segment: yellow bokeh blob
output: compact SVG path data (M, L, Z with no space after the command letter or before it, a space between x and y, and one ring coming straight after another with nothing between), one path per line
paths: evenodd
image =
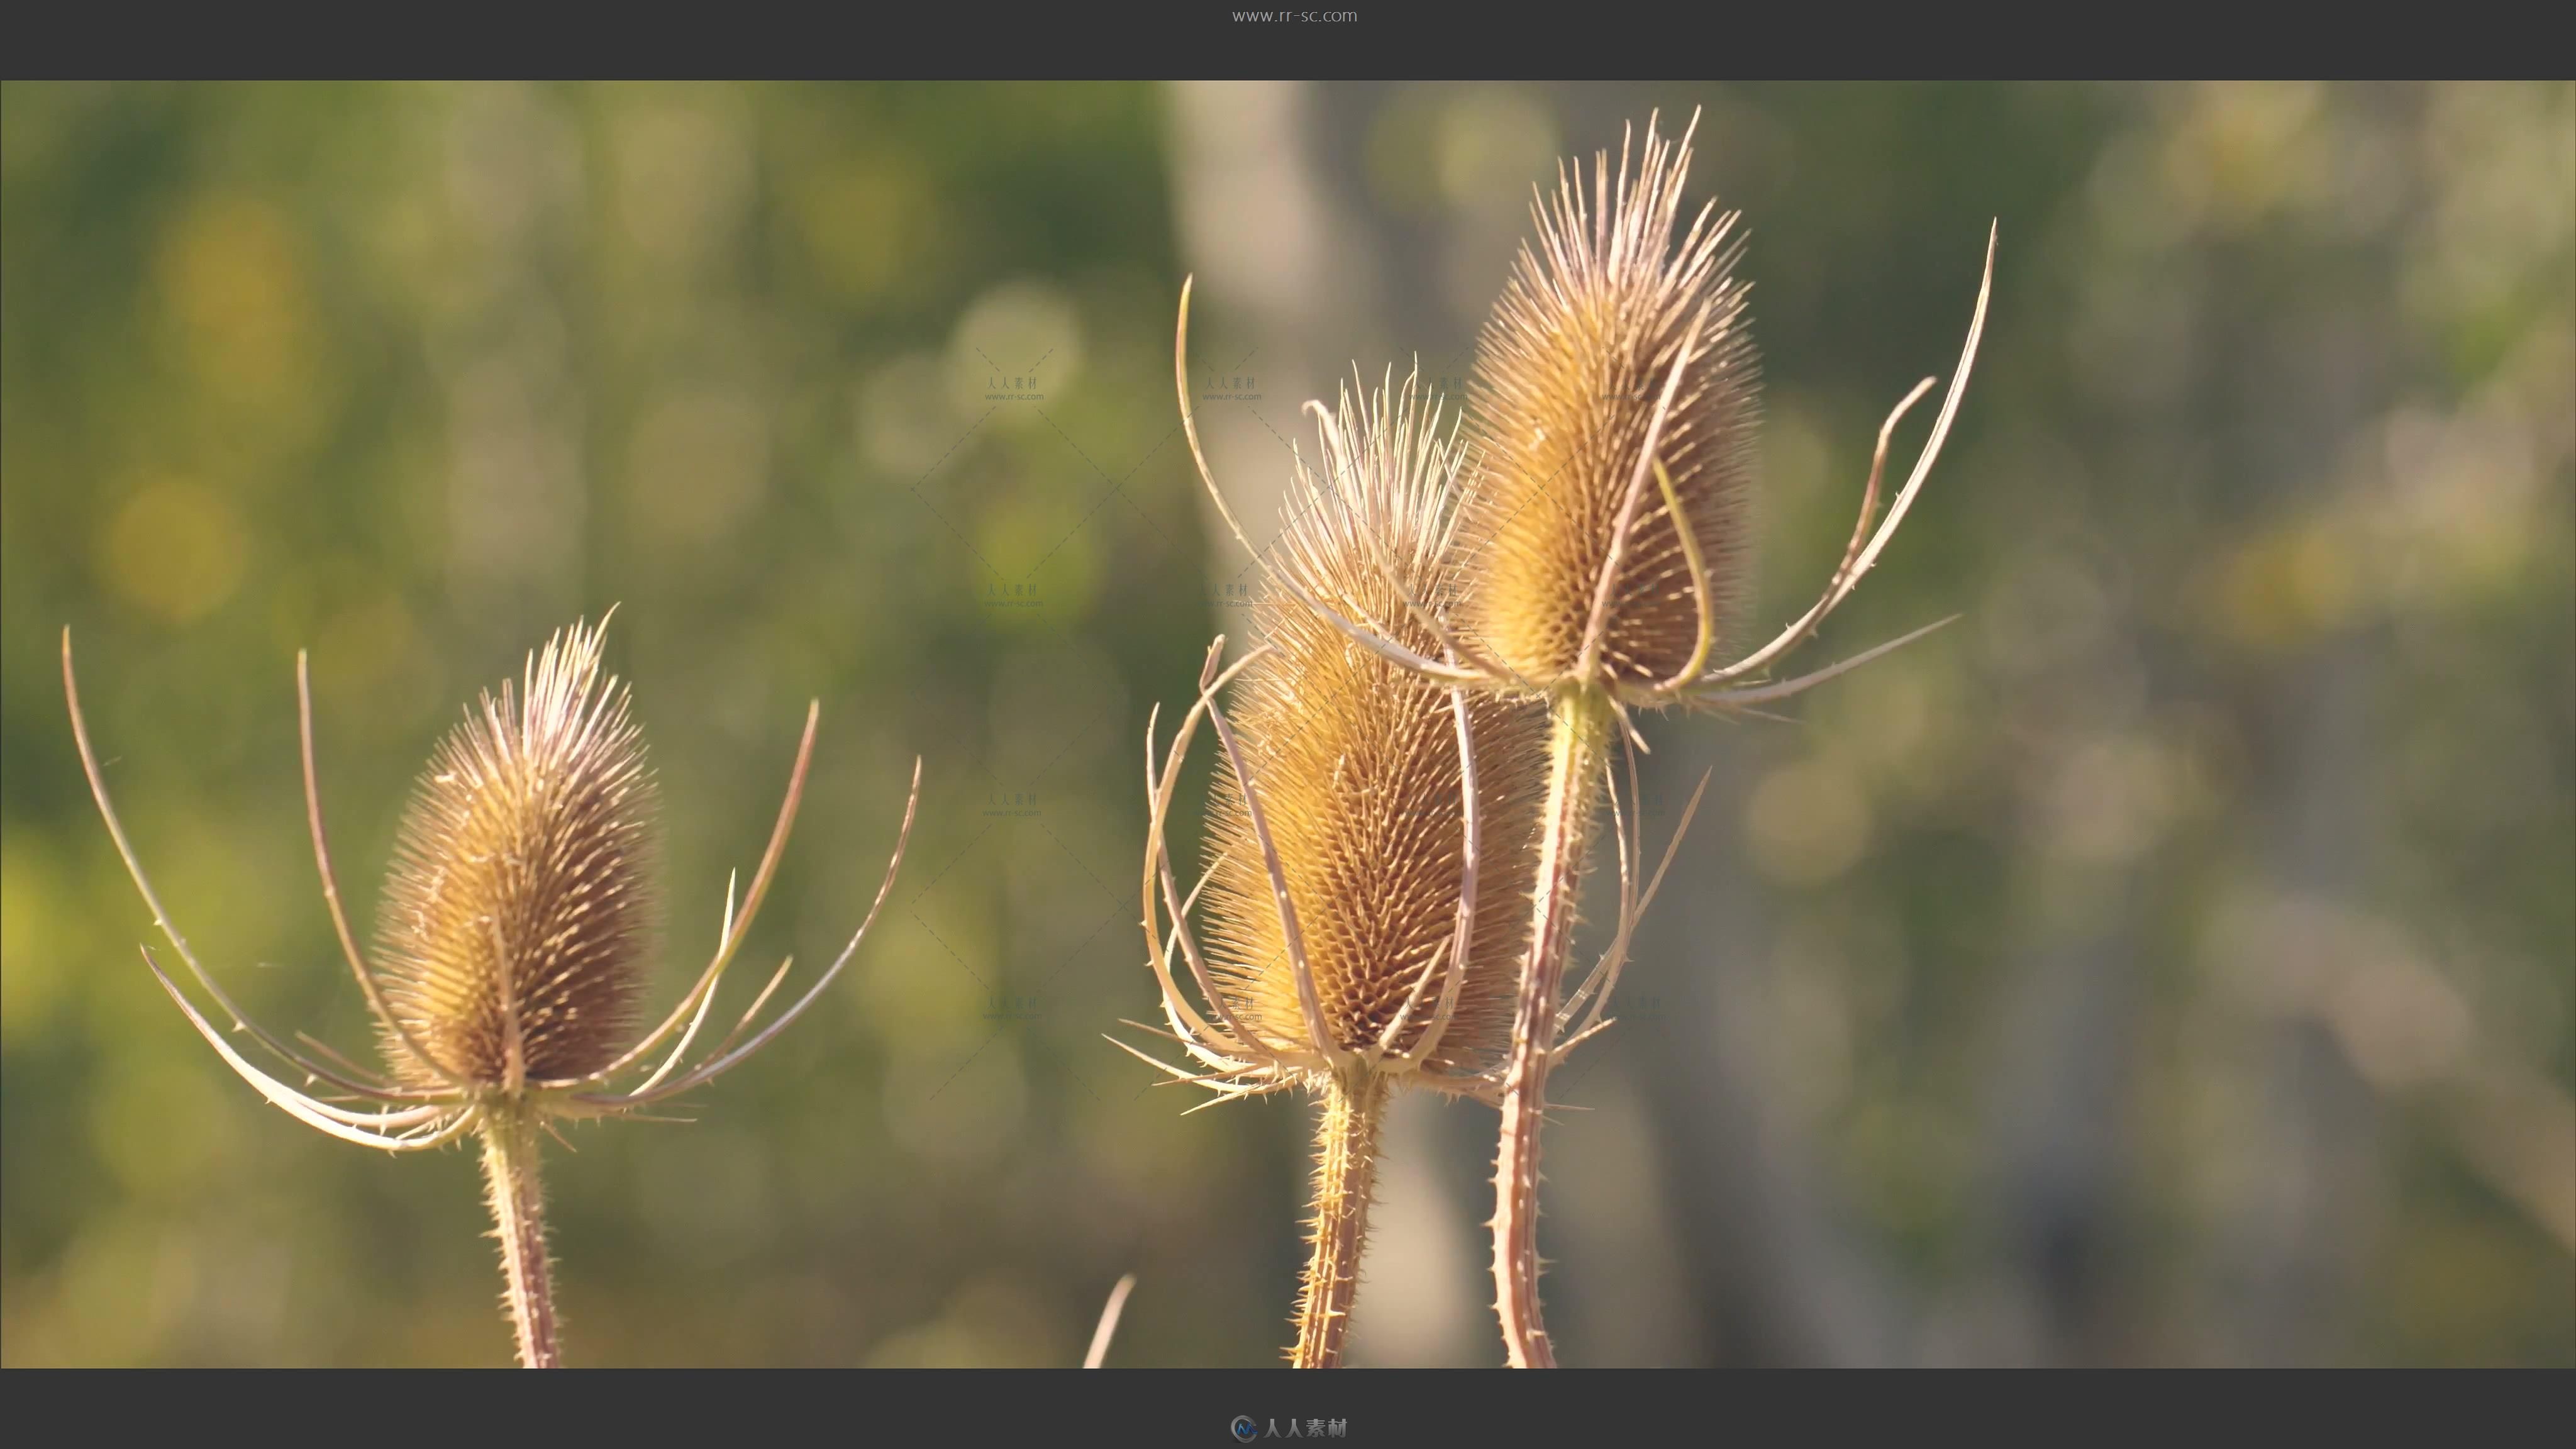
M172 479L149 484L120 506L98 537L96 565L102 579L123 601L174 625L198 619L227 601L239 587L249 546L242 522L231 501L216 491L188 480Z

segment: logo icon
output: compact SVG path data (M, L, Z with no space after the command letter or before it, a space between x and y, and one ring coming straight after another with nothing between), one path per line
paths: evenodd
M1240 1442L1249 1443L1257 1436L1258 1431L1256 1423L1249 1415L1238 1415L1232 1421L1231 1430L1235 1438Z

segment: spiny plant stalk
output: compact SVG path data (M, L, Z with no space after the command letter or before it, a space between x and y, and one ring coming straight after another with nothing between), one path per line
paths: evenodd
M1552 718L1550 789L1532 908L1531 948L1518 999L1496 1159L1493 1273L1507 1357L1515 1367L1552 1367L1556 1357L1542 1320L1536 1228L1545 1088L1563 1026L1558 999L1601 794L1612 792L1608 755L1629 703L1737 705L1796 691L1824 675L1761 691L1707 687L1766 661L1762 655L1704 676L1713 645L1736 631L1745 598L1758 379L1732 214L1712 222L1710 206L1673 245L1690 140L1665 144L1650 127L1633 177L1625 147L1614 177L1606 152L1596 156L1592 188L1562 173L1554 205L1537 208L1541 250L1525 248L1481 340L1476 379L1480 438L1496 475L1469 527L1489 565L1476 573L1460 614L1506 672L1548 690ZM1868 565L1857 532L1823 604L1781 638L1793 644ZM1891 530L1921 478L1920 469L1886 523ZM1874 463L1861 531L1878 486Z
M537 1125L526 1113L496 1114L481 1130L487 1191L503 1262L505 1302L516 1332L518 1350L523 1367L560 1368L538 1154Z
M420 1151L479 1134L505 1279L504 1301L525 1367L560 1365L537 1137L556 1123L627 1115L706 1085L762 1049L811 1005L849 962L893 885L918 803L919 761L892 859L865 920L834 962L791 1006L754 1028L793 964L784 961L719 1044L684 1066L773 879L800 801L820 712L812 704L771 840L738 911L729 882L715 958L655 1030L622 1049L641 993L643 961L659 914L647 869L654 791L625 685L601 669L602 625L575 624L530 656L519 686L485 694L440 745L407 810L385 895L375 959L360 949L343 908L320 811L307 661L298 655L299 728L308 823L328 914L377 1026L387 1070L380 1074L307 1037L309 1056L252 1021L203 967L152 888L112 806L80 706L68 629L63 638L64 685L76 744L98 808L138 890L189 974L240 1033L303 1080L300 1088L262 1069L229 1042L144 948L146 967L226 1064L274 1105L330 1136L395 1152Z
M1930 473L1962 400L1991 297L1995 236L1958 366L1912 472L1880 516L1880 483L1894 426L1935 384L1921 381L1882 423L1854 532L1818 600L1766 643L1724 666L1710 663L1719 642L1739 633L1746 603L1758 380L1733 215L1703 206L1675 244L1691 139L1663 140L1650 119L1641 151L1597 154L1588 187L1579 169L1561 169L1555 197L1536 197L1537 248L1525 244L1481 340L1471 399L1478 466L1463 499L1457 590L1389 620L1320 589L1255 550L1199 456L1201 478L1229 529L1279 590L1361 648L1416 678L1472 696L1544 701L1551 720L1537 869L1527 878L1526 934L1506 1058L1495 1077L1503 1114L1496 1159L1493 1267L1508 1360L1517 1367L1554 1363L1539 1304L1536 1236L1539 1149L1548 1069L1612 1020L1605 1015L1636 923L1653 898L1701 796L1695 792L1644 891L1633 708L1749 713L1849 671L1950 622L1947 618L1803 676L1768 679L1774 666L1811 637L1879 559ZM1620 908L1609 946L1574 991L1565 992L1576 898L1606 795L1620 864ZM1623 742L1628 793L1623 805L1611 759Z
M1374 1185L1379 1134L1388 1093L1386 1080L1374 1073L1361 1072L1335 1079L1326 1089L1324 1109L1319 1120L1314 1208L1310 1226L1311 1255L1304 1276L1298 1319L1299 1336L1290 1356L1295 1368L1336 1367L1342 1357Z
M1597 691L1567 687L1554 693L1550 702L1549 775L1532 912L1532 948L1515 1001L1513 1046L1504 1075L1502 1126L1496 1161L1497 1204L1492 1225L1497 1307L1507 1345L1517 1346L1514 1367L1552 1367L1554 1357L1542 1323L1536 1284L1540 1273L1535 1222L1546 1077L1557 1054L1549 1050L1522 1050L1520 1044L1551 1039L1563 969L1570 956L1576 908L1601 801L1595 785L1607 760L1614 729L1614 718Z
M1363 649L1292 599L1265 597L1254 610L1259 645L1222 671L1222 637L1209 651L1196 701L1161 760L1150 723L1144 929L1170 1030L1131 1024L1177 1041L1199 1068L1153 1063L1176 1079L1212 1088L1220 1101L1302 1087L1321 1097L1311 1248L1289 1361L1304 1368L1339 1364L1356 1293L1384 1100L1401 1083L1492 1099L1507 1041L1524 924L1518 907L1534 841L1545 715L1524 701L1476 696L1417 678ZM1433 649L1436 639L1414 613L1448 607L1460 584L1454 540L1462 458L1434 400L1418 412L1412 376L1399 389L1388 381L1331 411L1311 403L1323 439L1320 472L1296 454L1293 500L1278 542L1279 567L1307 590ZM1183 898L1164 843L1180 767L1202 718L1212 726L1226 765L1212 791L1205 877ZM1177 948L1205 1010L1180 989L1170 958ZM1208 950L1188 921L1205 893Z

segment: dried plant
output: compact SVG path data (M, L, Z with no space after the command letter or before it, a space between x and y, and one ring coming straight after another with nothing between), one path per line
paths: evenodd
M844 950L794 1004L753 1030L794 960L783 963L719 1044L684 1067L732 961L767 894L799 805L820 711L813 705L766 852L737 913L730 884L715 958L655 1030L622 1047L632 1028L657 909L647 869L655 795L624 683L602 672L600 627L577 623L530 657L519 688L486 694L439 746L403 821L372 962L350 930L331 863L318 796L307 662L298 654L299 725L308 820L325 901L342 948L375 1019L387 1070L377 1073L298 1032L310 1056L253 1022L202 966L154 892L111 804L79 704L68 629L63 640L64 683L75 739L99 810L134 881L176 954L232 1025L303 1080L301 1089L258 1067L230 1043L143 948L152 974L224 1061L274 1105L331 1136L396 1152L426 1150L479 1133L520 1359L528 1368L559 1365L536 1137L555 1120L622 1116L701 1087L758 1052L820 996L851 958L893 885L918 802L919 761L893 856L867 916Z
M1082 1365L1086 1369L1097 1369L1103 1367L1127 1300L1137 1283L1137 1274L1131 1273L1122 1276L1113 1287L1098 1319Z
M1268 580L1342 635L1416 678L1473 695L1543 701L1550 717L1547 780L1509 1051L1502 1069L1493 1248L1498 1314L1512 1365L1554 1363L1540 1314L1536 1228L1539 1138L1549 1067L1601 1026L1637 918L1655 891L1634 889L1639 847L1632 753L1629 807L1622 809L1609 756L1618 736L1641 750L1630 710L1677 706L1738 713L1800 692L1921 637L1947 619L1801 677L1764 677L1852 593L1902 523L1948 436L1976 353L1991 289L1994 237L1959 365L1914 470L1879 517L1880 485L1892 429L1935 380L1914 387L1881 426L1854 534L1816 602L1768 642L1722 667L1709 664L1720 639L1735 633L1747 597L1749 499L1759 383L1732 215L1704 206L1674 246L1691 138L1661 139L1651 119L1639 153L1597 154L1589 188L1578 170L1561 169L1556 196L1535 201L1539 248L1525 247L1481 339L1474 388L1477 471L1464 511L1459 586L1452 600L1408 603L1402 627L1314 586L1294 567L1263 562ZM1571 997L1562 993L1577 900L1604 795L1611 801L1621 873L1620 912L1609 951ZM1206 467L1183 389L1183 420L1206 487L1236 539L1260 560ZM1186 352L1187 287L1177 348Z
M1267 598L1255 609L1258 648L1220 674L1221 639L1209 653L1198 699L1158 767L1148 732L1149 840L1144 882L1147 940L1170 1032L1207 1071L1155 1064L1231 1099L1304 1086L1321 1096L1312 1238L1291 1361L1302 1368L1338 1364L1356 1289L1382 1114L1390 1089L1405 1083L1491 1099L1506 1055L1524 923L1519 909L1535 841L1536 786L1544 766L1545 714L1528 703L1429 683L1362 649L1295 601ZM1458 593L1458 440L1440 431L1438 401L1417 412L1413 377L1398 392L1390 382L1331 411L1310 403L1321 433L1323 477L1298 456L1279 565L1305 590L1424 648L1438 647L1412 611L1445 611ZM1216 778L1204 879L1185 901L1177 892L1164 839L1178 770L1203 713L1230 767ZM1178 987L1169 959L1177 945L1213 1018L1201 1014ZM1204 953L1187 917L1205 893L1209 948ZM1232 681L1232 716L1216 697ZM1162 939L1161 910L1172 915L1171 940Z

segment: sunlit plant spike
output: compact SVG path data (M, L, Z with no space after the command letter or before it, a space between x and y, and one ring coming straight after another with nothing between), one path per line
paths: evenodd
M828 969L787 1009L752 1027L787 974L783 964L716 1048L682 1065L766 894L800 801L820 711L811 707L770 844L738 911L729 888L716 956L659 1027L628 1044L656 913L649 883L653 789L624 685L603 672L599 627L576 623L530 657L518 687L485 694L440 745L405 817L372 960L348 925L319 798L308 669L298 656L299 728L308 824L328 915L376 1023L387 1071L381 1076L306 1038L328 1061L306 1055L249 1019L200 962L158 898L113 808L81 708L68 629L63 638L64 687L76 745L97 806L129 873L191 979L220 1007L232 1027L303 1080L301 1088L265 1070L237 1049L146 950L147 967L219 1056L274 1106L332 1136L393 1151L417 1151L479 1135L504 1266L505 1301L525 1366L560 1364L536 1140L558 1120L628 1115L709 1082L774 1040L844 969L893 886L919 800L919 761L894 851L865 921ZM678 1035L667 1057L641 1081L624 1077ZM305 1089L320 1082L369 1107L355 1110Z
M1270 567L1288 586L1256 608L1260 646L1226 672L1212 648L1197 697L1165 755L1148 735L1147 943L1173 1036L1206 1071L1159 1064L1172 1079L1209 1087L1223 1100L1303 1086L1322 1097L1309 1265L1290 1360L1303 1367L1339 1363L1354 1295L1383 1103L1402 1084L1488 1097L1507 1044L1545 716L1531 704L1427 680L1364 648L1305 601L1391 633L1406 650L1452 657L1444 622L1460 584L1454 543L1464 458L1436 403L1416 402L1416 379L1389 373L1375 388L1347 389L1337 408L1311 407L1322 441L1313 467L1299 454L1289 508ZM1220 762L1208 828L1205 943L1189 920L1200 893L1181 898L1164 843L1172 781L1202 719L1216 735ZM1199 999L1183 995L1171 953L1184 959Z

